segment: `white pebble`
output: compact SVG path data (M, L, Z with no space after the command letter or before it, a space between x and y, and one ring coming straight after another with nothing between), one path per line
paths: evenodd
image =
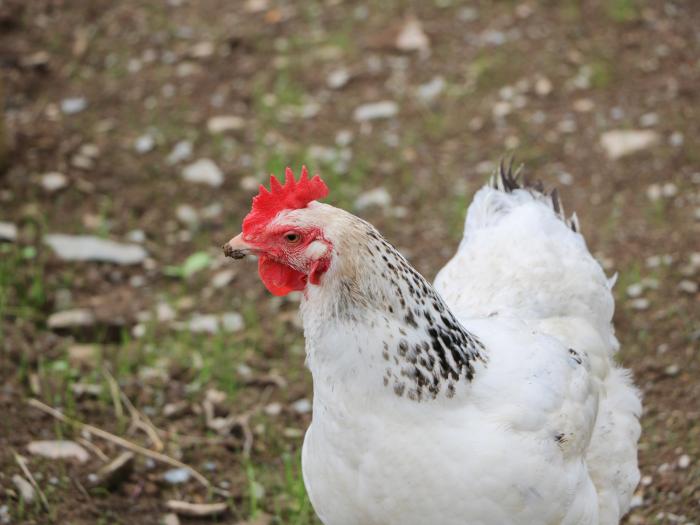
M308 413L312 410L312 405L310 401L306 398L302 398L292 403L292 407L295 412L302 414Z
M671 376L675 376L679 374L680 370L680 366L677 364L671 364L665 368L665 371L666 375Z
M171 165L178 163L191 157L193 152L193 146L191 142L184 140L176 143L166 159L167 163Z
M626 292L629 297L635 298L641 296L644 290L644 286L640 283L635 283L629 286L628 285Z
M237 312L230 312L224 313L221 317L221 324L224 331L231 332L237 332L243 329L245 325L244 320L241 314Z
M326 79L327 86L331 89L339 89L345 86L348 82L350 78L350 74L347 70L343 68L334 70L329 73Z
M81 97L73 97L61 100L61 109L64 114L69 115L81 112L87 107L87 102L85 98Z
M648 309L650 305L650 301L648 299L639 297L641 298L632 299L634 300L630 301L630 305L633 309L638 310L644 310Z
M44 190L51 193L62 189L67 186L68 182L67 177L63 174L59 172L50 172L42 175L41 178L41 184Z
M398 105L393 101L386 100L380 102L364 104L356 108L354 112L354 120L361 122L369 121L379 119L386 119L395 116L398 112Z
M134 143L134 148L138 153L143 154L147 153L153 150L155 146L155 140L153 136L149 134L145 134L137 138Z
M685 293L692 294L690 295L697 293L699 288L698 283L694 281L688 279L684 279L679 282L678 287L679 290Z
M205 158L196 161L188 165L183 169L182 174L183 179L189 182L203 184L215 187L222 186L224 179L223 174L217 165L212 160Z

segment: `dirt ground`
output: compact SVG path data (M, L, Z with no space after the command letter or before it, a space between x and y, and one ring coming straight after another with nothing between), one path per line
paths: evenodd
M514 153L530 176L560 190L566 210L576 211L589 246L610 275L617 272L615 325L621 344L619 360L631 369L644 398L643 432L638 453L643 477L626 523L700 523L700 81L700 3L693 0L480 1L206 0L128 1L0 0L0 61L3 119L0 131L0 507L0 523L133 524L173 523L167 500L226 503L224 513L204 519L179 517L183 523L317 523L300 479L299 450L310 417L311 381L305 368L296 298L274 299L262 288L254 264L232 264L220 254L220 245L238 231L258 182L288 165L298 169L303 163L322 174L332 190L328 200L373 222L426 276L433 276L456 249L467 204L502 156ZM48 234L88 235L142 247L147 254L133 263L64 260L44 242ZM105 480L96 473L123 450L114 442L50 416L29 401L36 399L66 415L181 461L200 472L208 480L138 453L132 466ZM74 439L90 454L86 461L44 458L27 450L30 441ZM23 475L16 456L21 454L48 502L22 498L12 476Z

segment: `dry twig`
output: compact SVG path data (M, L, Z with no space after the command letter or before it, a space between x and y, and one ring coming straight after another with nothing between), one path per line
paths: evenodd
M159 433L162 433L152 422L149 417L144 414L137 409L126 395L110 372L105 368L103 368L103 373L110 385L110 389L114 389L118 394L120 399L127 408L132 419L132 424L146 433L156 450L160 453L164 448L164 444L160 438Z
M76 441L92 451L98 458L104 462L108 462L109 458L99 447L87 439L83 438L80 438Z
M103 368L103 373L108 383L111 396L117 420L121 420L124 416L124 412L123 407L121 402L120 389L118 384L114 378L107 370Z
M178 460L159 452L154 451L132 442L122 437L116 435L94 426L68 417L58 410L34 398L26 400L29 405L42 411L63 422L78 428L83 429L101 438L111 442L121 447L159 462L167 464L177 468L182 468L188 470L194 478L212 492L226 497L230 497L230 493L215 486L204 476L194 468Z
M42 505L50 515L50 508L47 500L43 492L33 476L27 465L25 458L16 452L13 451L14 457L15 460L25 476L33 486L39 496Z

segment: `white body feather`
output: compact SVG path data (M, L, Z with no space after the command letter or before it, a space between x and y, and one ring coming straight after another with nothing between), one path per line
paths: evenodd
M437 276L435 287L464 328L482 343L484 358L473 358L473 379L458 381L448 397L443 384L432 398L409 399L397 385L406 378L404 362L382 350L406 339L410 345L424 334L425 323L405 323L400 316L386 314L380 304L395 306L393 292L379 276L382 263L376 256L353 267L365 280L359 296L376 298L354 311L344 302L342 285L349 269L333 262L321 286L309 286L302 304L308 359L314 382L313 422L306 435L302 455L304 478L314 508L325 525L451 524L615 524L627 510L639 476L636 455L641 404L627 374L614 364L612 356L617 347L611 323L614 304L607 279L587 249L581 235L572 231L555 213L542 195L519 189L509 193L485 187L476 196L468 212L464 239L454 257ZM336 246L339 259L348 252Z

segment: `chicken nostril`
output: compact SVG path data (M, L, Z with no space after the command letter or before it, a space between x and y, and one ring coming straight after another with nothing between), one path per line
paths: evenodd
M225 257L230 257L237 260L245 258L251 251L244 249L234 249L228 242L222 246L224 253Z

